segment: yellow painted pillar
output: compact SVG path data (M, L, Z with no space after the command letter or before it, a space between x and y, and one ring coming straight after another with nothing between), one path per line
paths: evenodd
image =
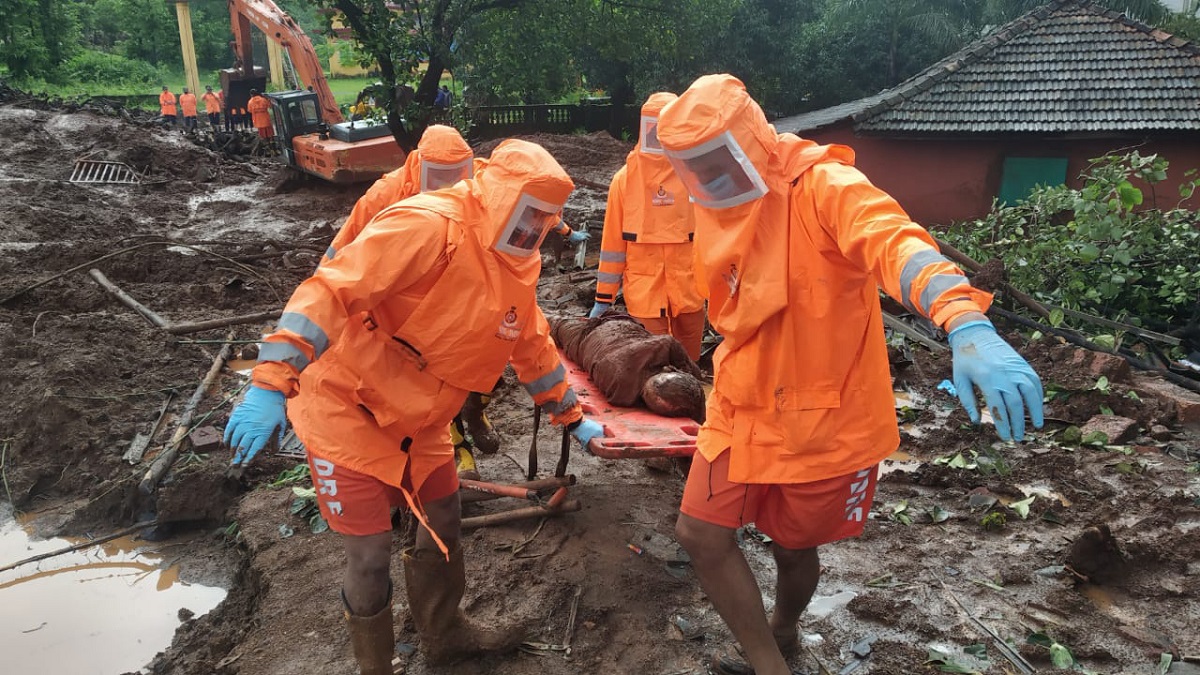
M283 68L283 55L281 45L277 42L268 38L267 42L269 67L270 71L270 81L275 90L283 90L288 88L284 81Z
M184 68L187 85L193 94L199 96L200 86L198 75L198 69L194 45L189 3L185 1L177 1L175 4L179 29Z

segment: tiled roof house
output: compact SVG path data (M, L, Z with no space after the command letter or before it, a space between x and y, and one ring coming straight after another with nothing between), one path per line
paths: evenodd
M1188 169L1200 168L1200 47L1084 0L1057 0L1027 14L892 89L864 99L776 121L776 129L820 141L844 143L856 149L857 165L879 186L892 193L919 223L940 224L984 215L995 197L1011 200L1025 195L1035 183L1074 183L1090 159L1112 151L1136 147L1143 154L1158 153L1171 161L1170 180L1179 183ZM1157 190L1158 195L1178 195L1172 187Z

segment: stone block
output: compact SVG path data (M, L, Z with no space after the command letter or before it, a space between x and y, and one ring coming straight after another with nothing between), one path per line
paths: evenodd
M208 453L218 449L222 441L222 433L213 426L203 426L192 431L189 437L192 447L192 451L198 454Z
M1176 421L1181 424L1196 429L1200 429L1200 394L1195 393L1160 378L1146 375L1134 375L1132 386L1141 394L1153 397L1163 402L1173 404L1176 409Z
M1095 415L1081 429L1082 435L1085 439L1091 434L1098 431L1105 434L1109 444L1122 444L1132 439L1136 434L1138 424L1135 420L1113 415Z

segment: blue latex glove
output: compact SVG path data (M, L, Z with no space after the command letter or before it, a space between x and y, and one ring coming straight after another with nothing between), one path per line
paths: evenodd
M586 231L582 231L572 230L567 238L568 242L572 244L578 244L590 240L590 233Z
M232 465L248 464L277 432L280 442L287 424L286 409L286 397L280 392L251 385L242 402L233 412L225 429L224 441L236 450Z
M580 422L570 433L581 445L584 450L590 452L588 446L589 442L595 438L602 438L604 435L604 427L600 423L590 420L585 417Z
M1043 427L1043 388L1040 379L1027 362L1006 342L999 336L989 321L970 321L955 328L948 336L953 356L953 383L960 401L974 424L979 424L980 420L975 393L976 386L982 391L1000 437L1004 441L1024 439L1026 409L1035 428Z
M598 317L611 308L611 303L607 303L595 302L588 315L589 319Z

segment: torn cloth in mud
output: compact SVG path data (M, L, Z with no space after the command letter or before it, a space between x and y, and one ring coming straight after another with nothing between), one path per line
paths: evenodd
M551 319L551 335L570 360L583 368L611 404L624 407L643 405L658 414L673 417L688 417L702 422L704 417L704 393L700 380L702 373L679 342L669 335L653 335L631 316L610 311L594 319L581 318Z

